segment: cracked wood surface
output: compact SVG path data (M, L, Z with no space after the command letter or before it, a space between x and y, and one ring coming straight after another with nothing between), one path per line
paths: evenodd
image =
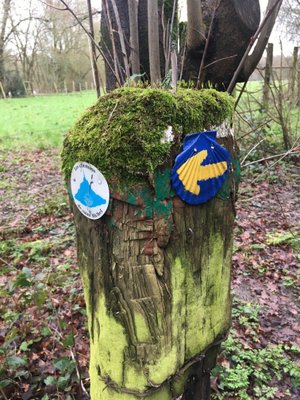
M91 372L92 398L119 398L110 392L114 387L117 393L144 393L154 387L155 398L172 399L183 391L184 382L175 390L177 380L169 379L189 361L201 353L230 327L230 270L233 212L231 202L215 199L202 206L188 206L175 196L164 200L171 203L171 212L167 215L149 214L144 205L134 205L124 201L112 198L109 214L97 221L86 220L73 206L77 229L79 262L84 283L89 319L89 327L91 339L91 369L98 371L95 378ZM93 394L93 390L101 392L101 397Z

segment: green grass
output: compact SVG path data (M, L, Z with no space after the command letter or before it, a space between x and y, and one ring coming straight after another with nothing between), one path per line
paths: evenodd
M32 97L0 100L0 149L42 149L54 147L60 147L65 133L70 129L86 108L93 104L96 100L96 93L92 90L78 93Z

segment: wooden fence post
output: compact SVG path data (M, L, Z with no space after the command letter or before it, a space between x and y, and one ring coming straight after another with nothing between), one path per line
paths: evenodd
M298 88L297 93L297 101L296 103L298 107L300 104L300 69L298 69L297 74L297 90Z
M77 234L78 261L84 286L90 337L91 400L135 400L139 398L150 400L173 400L179 397L184 400L208 400L210 396L210 371L214 366L219 346L229 330L231 318L230 280L235 189L234 176L229 173L227 183L216 197L202 205L189 205L176 196L171 186L171 170L175 157L181 150L180 143L184 135L218 123L231 114L233 104L229 96L223 93L219 95L214 91L200 92L178 90L175 94L156 89L130 89L126 88L101 97L95 106L90 109L65 140L63 154L63 168L69 185L72 168L78 161L86 161L104 173L110 186L111 198L106 214L98 220L87 219L79 210L75 204L79 192L73 193L72 206ZM234 136L225 128L217 140L231 151L233 161L235 157ZM173 133L173 144L165 141L165 128L168 124L178 127ZM79 191L87 177L82 171L82 180L78 179ZM97 135L91 135L86 132L92 125ZM93 175L90 179L89 190L93 189Z
M296 83L297 78L297 74L298 56L298 51L299 47L294 47L293 54L292 65L290 81L290 88L292 100L293 100L294 96Z
M1 80L0 82L0 88L2 95L4 99L6 98L6 94L3 87Z

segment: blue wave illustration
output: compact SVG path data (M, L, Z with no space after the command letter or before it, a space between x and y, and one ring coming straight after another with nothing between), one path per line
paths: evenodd
M106 203L106 200L94 192L91 186L87 180L85 176L81 184L80 185L78 192L75 194L74 198L84 205L90 208L96 207L102 205Z

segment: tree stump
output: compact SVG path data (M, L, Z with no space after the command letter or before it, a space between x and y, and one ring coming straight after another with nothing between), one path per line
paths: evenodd
M153 174L145 175L135 183L129 180L124 184L121 178L123 171L118 174L99 162L91 152L85 154L85 161L92 163L107 175L111 191L110 205L104 217L95 221L89 220L81 214L71 200L77 235L78 260L84 287L90 337L90 371L92 400L131 400L141 398L156 400L168 400L180 398L186 400L209 398L210 370L214 366L219 345L228 332L231 317L230 280L232 241L232 227L234 218L232 173L227 178L225 199L222 194L202 205L192 206L182 202L173 192L170 183L171 166L181 143L170 143L169 151L161 164L154 166ZM99 123L99 109L96 104L78 123L65 142L63 157L67 179L73 162L82 160L82 144L78 139L78 131L83 132L82 141L86 143L91 141L90 127L96 117L98 135L104 137L110 129ZM122 99L118 97L119 102L111 102L112 95L108 95L108 116L117 103L120 108L119 114L111 117L109 123L113 131L122 113ZM148 118L160 117L152 106L155 97L160 91L156 89L154 98L148 95L145 103L140 99L140 107L148 107ZM226 134L220 140L235 157L233 137ZM177 126L177 117L170 115L169 125ZM182 96L178 94L172 98L180 98L177 107L185 103ZM133 129L143 130L143 126L137 126ZM124 130L124 121L119 121ZM193 111L190 117L193 121Z

